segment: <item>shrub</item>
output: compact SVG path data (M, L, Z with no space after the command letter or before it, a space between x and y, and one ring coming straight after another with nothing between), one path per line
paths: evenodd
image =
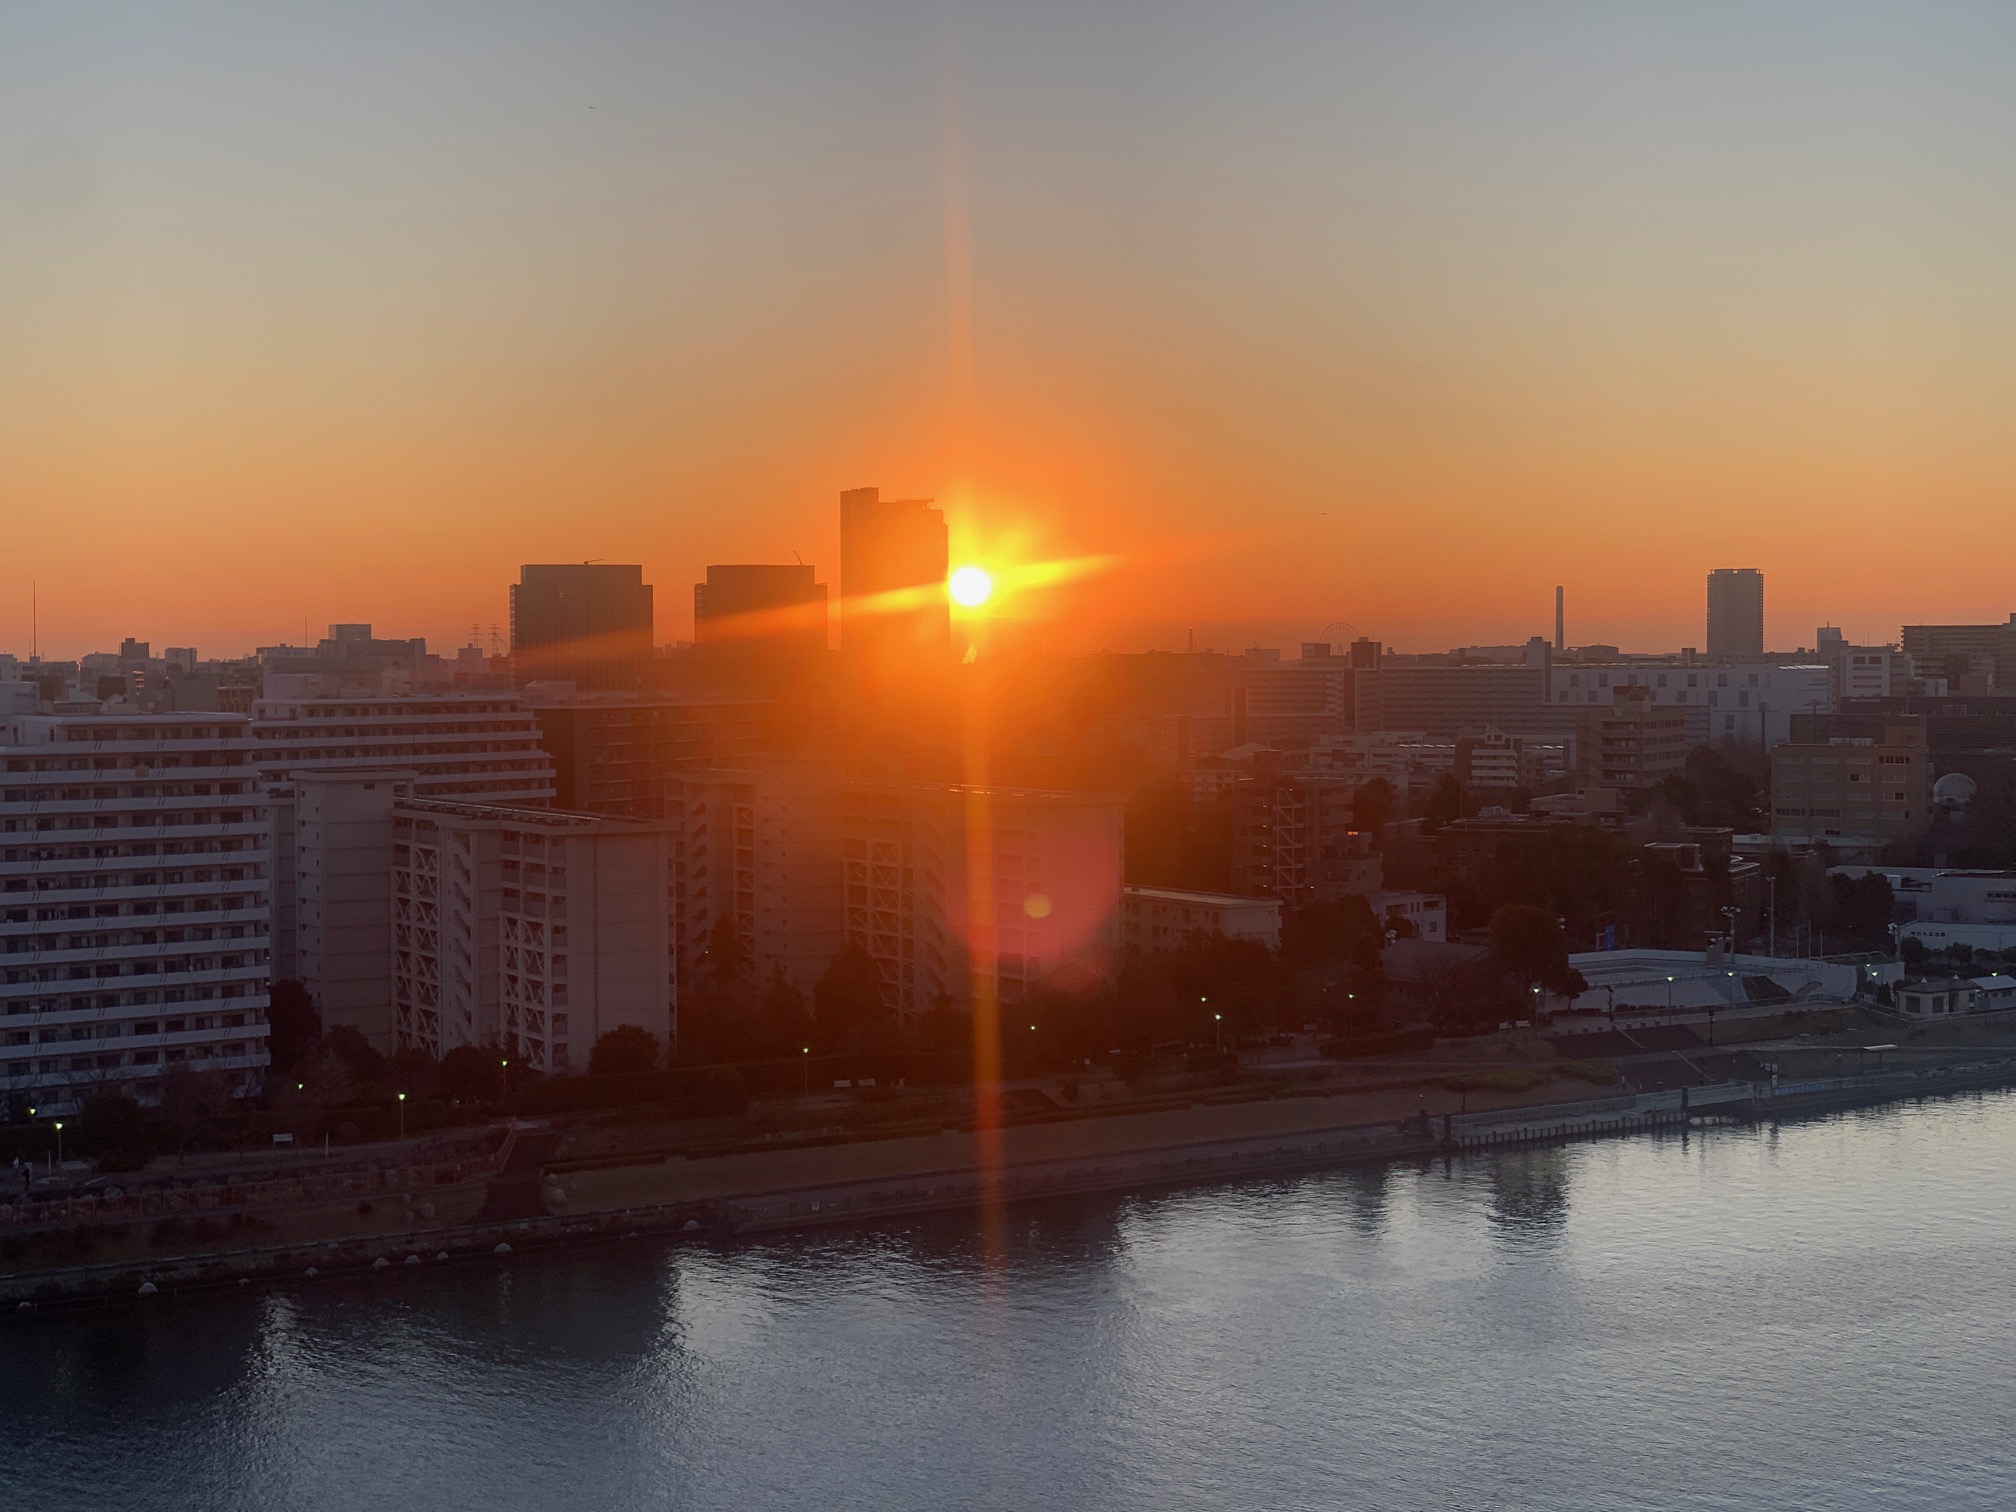
M1614 1064L1607 1060L1594 1059L1590 1060L1568 1060L1557 1063L1553 1068L1558 1075L1583 1081L1596 1086L1610 1086L1618 1082L1618 1073Z

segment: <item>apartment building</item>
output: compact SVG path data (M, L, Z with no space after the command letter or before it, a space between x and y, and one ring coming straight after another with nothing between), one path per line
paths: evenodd
M535 699L531 710L553 764L556 805L572 810L643 819L663 818L666 774L679 769L734 766L768 742L775 723L775 706L762 700L719 698L624 700L590 698L548 702Z
M0 1093L47 1110L73 1109L99 1089L118 1089L152 1103L164 1078L180 1070L218 1073L238 1096L257 1091L267 1062L268 854L260 792L244 718L209 715L17 715L0 721Z
M1020 1003L1046 981L1062 977L1097 978L1110 974L1119 950L1124 842L1122 799L1105 795L957 785L855 781L842 794L845 940L863 946L878 966L888 1006L907 1016L941 1005L970 1010L977 991L990 993L1005 1007Z
M391 940L389 997L396 1041L438 1056L461 1045L497 1045L547 1074L583 1071L596 1039L623 1024L643 1028L665 1043L674 1036L675 977L669 930L670 834L663 825L577 813L409 798L391 805Z
M1792 739L1774 749L1771 756L1772 837L1789 845L1825 842L1839 850L1872 852L1887 844L1922 832L1929 824L1931 809L1931 767L1924 719L1918 716L1836 715L1797 721Z
M1217 939L1255 940L1271 949L1279 946L1282 904L1275 899L1128 884L1123 890L1123 942L1128 950L1148 954L1168 953L1191 943Z
M752 981L760 985L779 973L808 995L846 938L842 897L841 776L829 763L778 758L735 769L675 771L664 778L664 816L673 833L673 942L682 979L696 981L716 928L726 919L737 929L748 950Z
M1583 788L1607 788L1638 792L1684 773L1688 749L1685 713L1677 706L1655 703L1651 689L1639 685L1613 689L1610 706L1577 711L1576 758L1578 784Z
M1348 779L1304 773L1253 779L1234 787L1233 890L1243 895L1273 897L1293 907L1323 895L1324 857L1348 845L1353 829L1351 802L1357 783Z
M540 724L514 693L456 693L398 696L340 696L315 692L313 678L269 677L267 696L253 703L251 729L261 775L274 782L304 771L369 768L412 773L416 797L543 807L555 798L554 764L541 742Z
M1688 745L1751 741L1769 748L1789 738L1795 716L1830 712L1834 709L1833 668L1821 663L1763 661L1717 665L1678 659L1601 663L1554 663L1547 671L1547 699L1559 710L1609 706L1617 688L1646 688L1654 704L1682 709L1685 720Z

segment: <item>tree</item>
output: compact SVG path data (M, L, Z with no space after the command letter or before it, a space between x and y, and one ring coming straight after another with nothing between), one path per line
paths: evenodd
M856 1048L890 1017L882 998L879 973L873 959L860 944L849 944L836 954L816 985L813 993L816 1031L827 1048Z
M1541 908L1515 904L1502 907L1493 914L1489 928L1491 957L1528 988L1537 985L1568 996L1586 988L1586 983L1569 964L1566 938L1556 917Z
M1353 823L1360 829L1376 834L1390 821L1397 808L1397 797L1390 783L1383 778L1375 777L1358 788L1352 799Z
M144 1165L150 1153L146 1114L133 1098L121 1092L100 1092L86 1101L82 1111L83 1130L90 1149L105 1169L132 1170Z
M498 1096L501 1084L503 1051L494 1046L461 1045L450 1050L441 1060L439 1074L442 1095L458 1101L487 1101Z
M274 983L267 1012L269 1033L268 1040L271 1074L277 1077L290 1076L309 1057L322 1031L321 1019L304 984L294 979Z
M587 1072L590 1076L648 1072L657 1069L660 1050L659 1040L647 1030L637 1025L621 1025L600 1036L591 1049Z
M1464 814L1465 794L1460 784L1451 773L1442 773L1437 779L1426 801L1425 816L1439 824L1462 818Z
M781 968L775 968L765 988L760 1008L760 1018L764 1052L772 1056L797 1055L809 1041L811 1026L804 995L784 974Z
M361 1031L350 1025L338 1025L327 1032L323 1039L323 1050L340 1060L348 1072L350 1080L355 1084L376 1083L383 1079L386 1067L385 1056L370 1044Z

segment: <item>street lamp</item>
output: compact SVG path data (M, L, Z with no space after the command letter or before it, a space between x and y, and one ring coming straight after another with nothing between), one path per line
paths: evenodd
M801 1095L809 1095L809 1065L810 1045L802 1047L801 1054Z
M403 1141L405 1137L404 1114L404 1106L407 1099L407 1093L403 1091L397 1093L397 1097L399 1124L399 1138Z
M62 1134L64 1126L63 1121L57 1120L53 1123L56 1134L56 1164L60 1166L63 1162L62 1147Z
M1222 1051L1222 1014L1214 1013L1214 1049Z
M500 1058L500 1105L508 1099L508 1070L509 1062L508 1058Z

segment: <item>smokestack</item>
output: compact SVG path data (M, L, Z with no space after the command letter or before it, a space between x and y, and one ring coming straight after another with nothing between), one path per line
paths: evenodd
M1557 585L1555 592L1555 616L1554 647L1556 651L1565 651L1564 587Z

